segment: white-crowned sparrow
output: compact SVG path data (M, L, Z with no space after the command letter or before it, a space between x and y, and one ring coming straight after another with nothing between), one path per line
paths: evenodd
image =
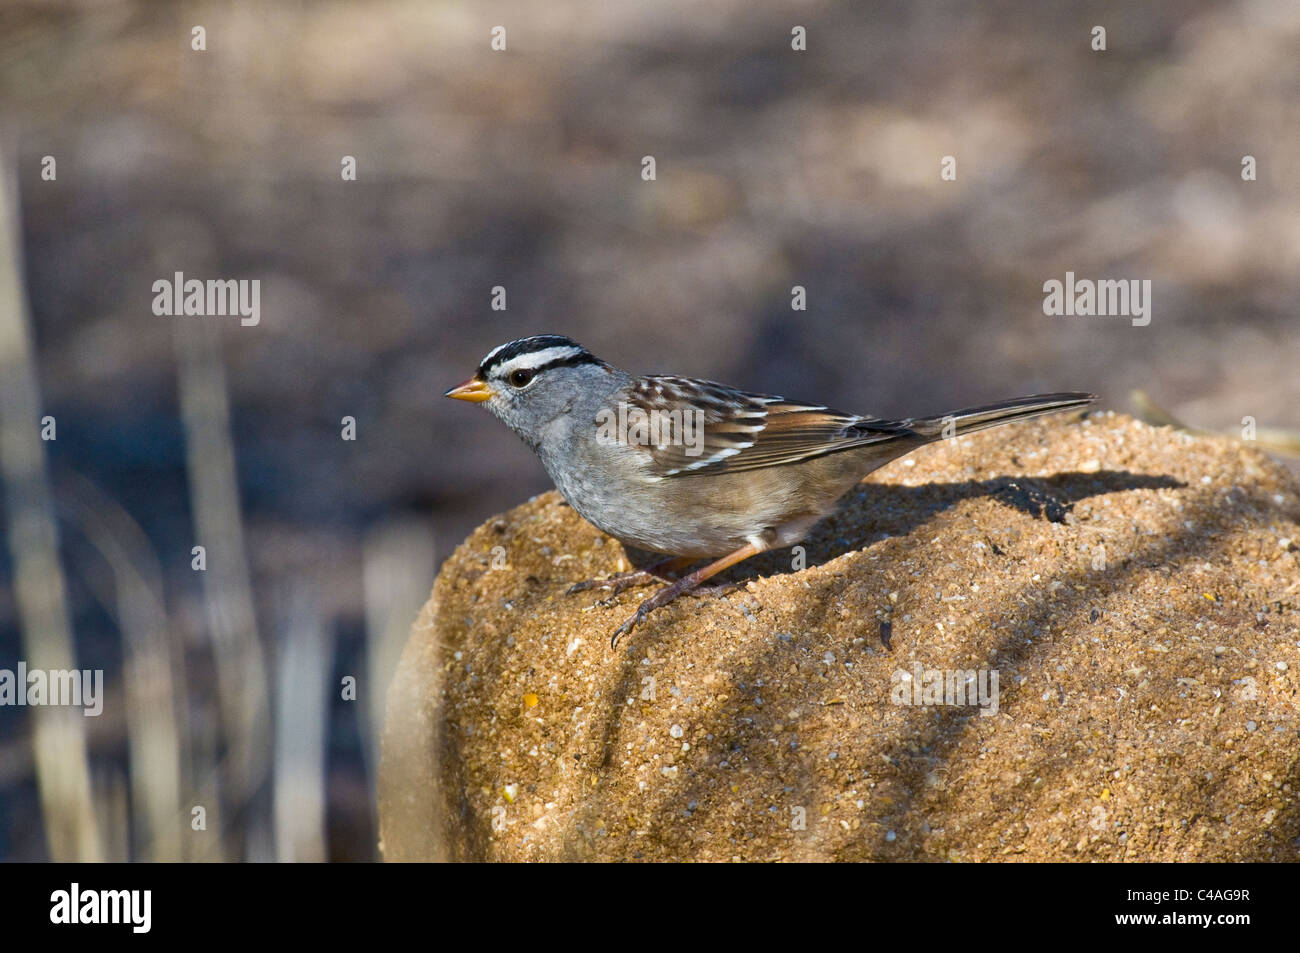
M675 557L647 571L621 576L614 588L662 577L662 572L707 557L722 557L660 590L613 634L611 645L654 610L734 564L763 551L798 543L865 474L926 443L1008 422L1084 406L1096 398L1086 393L1060 393L1007 400L938 416L888 420L845 413L775 396L744 392L719 383L671 376L635 377L603 361L566 336L539 335L503 344L486 355L474 376L445 395L483 404L533 448L565 500L585 519L626 545Z

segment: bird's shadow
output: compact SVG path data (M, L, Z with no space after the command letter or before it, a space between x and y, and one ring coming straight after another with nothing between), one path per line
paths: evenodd
M1168 475L1139 474L1126 471L1101 470L1094 472L1068 472L1045 477L1005 476L986 480L923 484L918 486L863 482L842 498L835 512L819 523L800 545L804 548L798 560L792 558L790 548L775 550L748 560L715 579L732 583L762 576L786 574L822 564L848 552L889 537L906 536L940 512L960 502L987 497L1034 518L1063 523L1076 502L1095 496L1134 490L1183 488L1187 485ZM645 569L663 560L664 556L628 548L628 559L636 569ZM860 509L866 512L866 519L849 512Z

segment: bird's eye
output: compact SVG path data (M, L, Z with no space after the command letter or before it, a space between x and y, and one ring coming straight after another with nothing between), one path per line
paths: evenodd
M523 369L519 369L512 372L509 376L509 381L511 385L517 388L522 388L528 385L534 379L535 371Z

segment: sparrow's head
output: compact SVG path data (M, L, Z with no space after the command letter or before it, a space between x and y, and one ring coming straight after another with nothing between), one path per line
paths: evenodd
M593 387L607 383L615 370L568 337L546 333L513 341L495 348L484 357L473 377L446 392L445 396L485 404L488 409L531 445L536 446L537 434L548 423L571 410L578 399L591 395Z

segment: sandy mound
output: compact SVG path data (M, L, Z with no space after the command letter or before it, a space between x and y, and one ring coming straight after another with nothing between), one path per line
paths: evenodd
M601 606L602 593L564 594L571 583L629 567L624 548L583 521L551 492L482 525L448 559L411 636L389 698L380 798L382 844L387 859L865 859L1300 860L1300 812L1295 801L1300 753L1300 491L1286 470L1253 450L1224 440L1204 440L1106 413L1079 422L1052 420L1008 427L924 449L873 474L807 542L805 555L779 550L735 569L738 590L681 599L656 613L613 653L607 637L652 589L634 589Z

